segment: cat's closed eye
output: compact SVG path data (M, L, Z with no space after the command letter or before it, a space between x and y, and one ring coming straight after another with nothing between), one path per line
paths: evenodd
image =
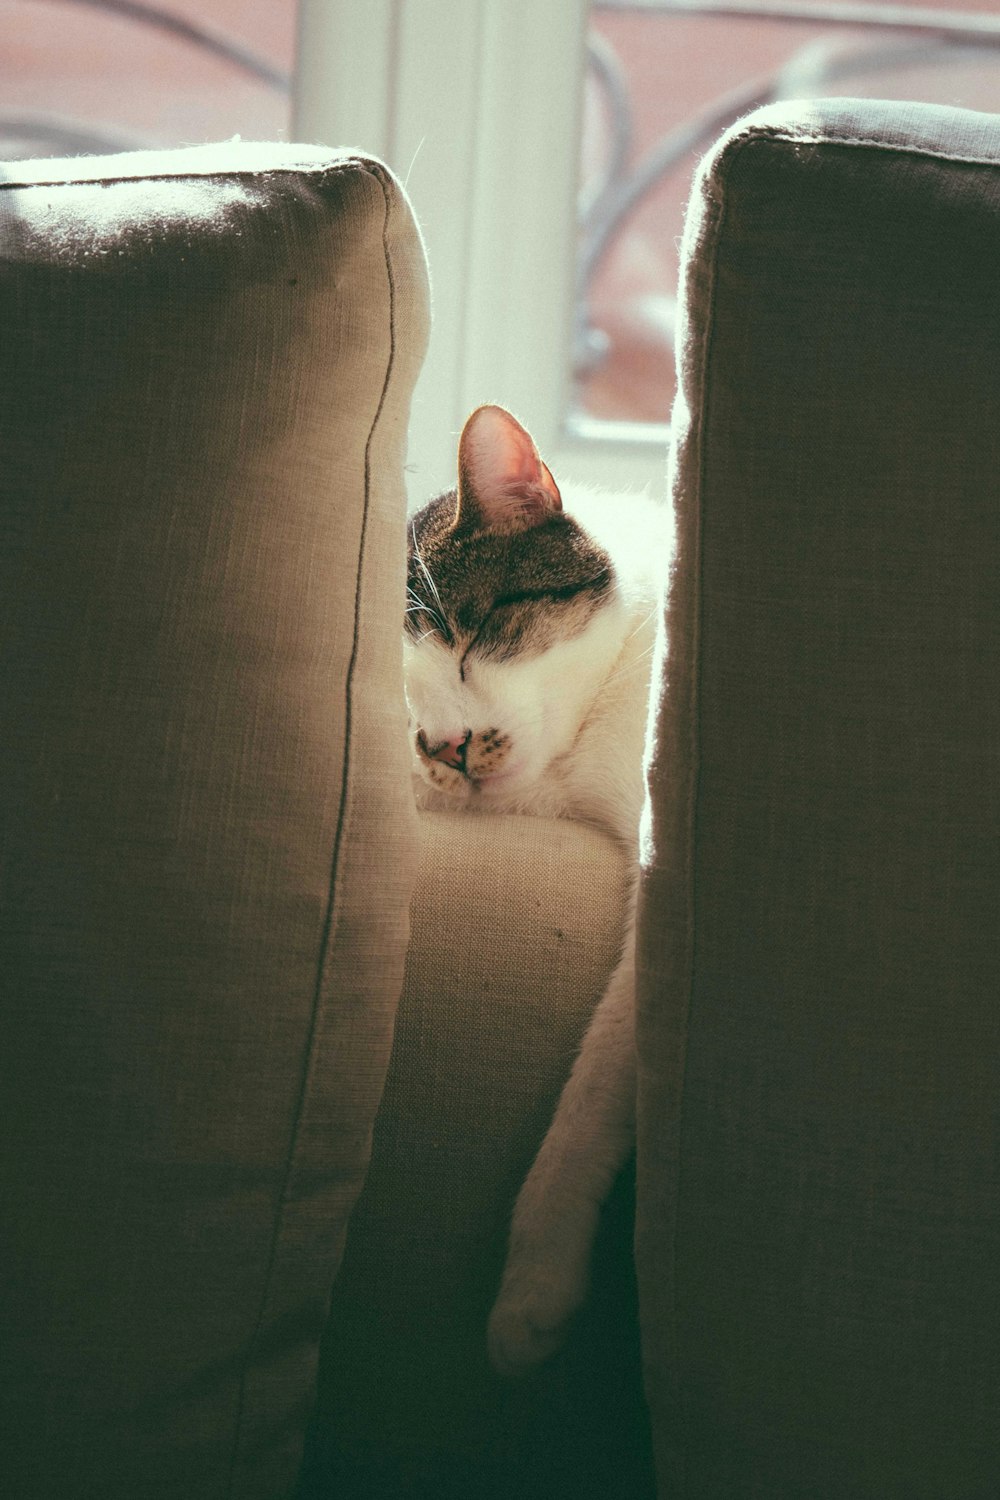
M534 589L526 589L506 595L497 599L493 607L497 609L508 606L536 603L545 603L549 604L569 601L590 590L597 591L607 586L610 576L607 569L603 569L600 573L592 577L575 580L563 586L551 586Z

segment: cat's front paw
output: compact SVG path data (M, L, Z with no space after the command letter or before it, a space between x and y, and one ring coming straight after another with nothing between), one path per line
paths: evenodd
M566 1266L559 1268L509 1265L488 1323L487 1336L490 1361L496 1372L508 1378L525 1374L557 1352L564 1342L574 1315L584 1300L586 1289L585 1275L573 1275Z

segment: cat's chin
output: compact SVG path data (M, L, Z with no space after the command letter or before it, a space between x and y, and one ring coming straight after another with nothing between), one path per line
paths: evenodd
M459 804L466 801L471 797L473 790L472 784L462 775L434 777L426 774L422 769L417 769L415 783L420 790L441 794Z

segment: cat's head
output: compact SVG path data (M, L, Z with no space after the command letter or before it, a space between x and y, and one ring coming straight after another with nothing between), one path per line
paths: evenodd
M514 797L536 783L553 761L570 749L620 643L620 602L610 558L565 510L556 484L526 430L503 408L483 405L468 418L459 444L457 488L432 499L410 522L404 664L415 761L426 781L459 799Z

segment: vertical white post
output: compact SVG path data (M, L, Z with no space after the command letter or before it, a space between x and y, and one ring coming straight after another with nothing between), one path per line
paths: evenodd
M292 116L292 137L301 142L361 148L383 158L389 156L394 44L398 0L299 0L297 49Z
M573 277L579 105L587 0L301 0L294 131L300 139L364 148L382 156L406 185L427 245L432 284L433 328L427 362L416 390L410 439L411 497L417 501L454 482L456 440L466 413L480 402L498 400L512 407L531 427L544 450L551 451L561 438Z

